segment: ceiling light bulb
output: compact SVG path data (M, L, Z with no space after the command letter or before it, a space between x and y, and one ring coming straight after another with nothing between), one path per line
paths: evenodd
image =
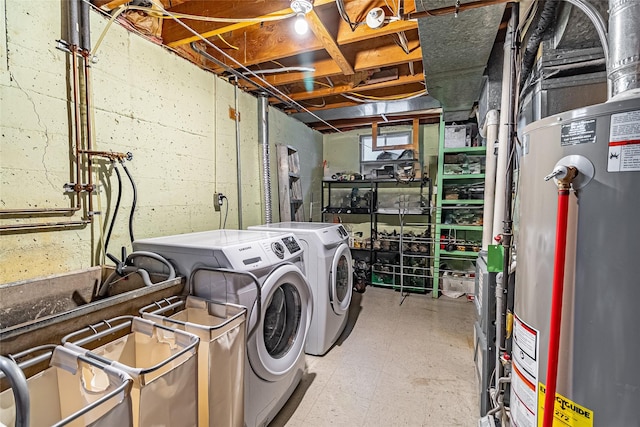
M306 34L308 30L308 24L303 13L298 13L294 24L294 28L297 34L302 35Z

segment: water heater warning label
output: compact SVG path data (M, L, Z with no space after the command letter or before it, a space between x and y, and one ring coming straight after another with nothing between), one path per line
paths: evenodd
M512 424L517 427L537 427L538 398L537 387L538 382L539 348L539 332L525 323L516 315L514 319L512 356L513 368L511 395L511 406Z
M614 114L611 117L608 157L608 172L617 172L640 171L640 110L636 111Z

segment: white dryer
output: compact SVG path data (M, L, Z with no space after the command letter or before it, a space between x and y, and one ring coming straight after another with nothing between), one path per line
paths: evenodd
M294 233L301 243L304 250L304 271L312 288L314 303L314 313L305 347L305 353L315 355L324 355L336 341L346 326L351 299L353 282L353 269L351 253L348 244L348 233L341 224L304 222L283 222L249 227L254 230L289 232Z
M302 377L305 367L304 346L312 316L312 290L301 269L303 248L298 239L292 233L272 233L257 231L216 230L203 232L138 240L133 243L134 250L157 252L172 262L179 273L189 278L190 293L209 300L230 302L246 306L248 310L248 327L244 390L245 398L245 423L247 427L266 426L280 410L289 398Z

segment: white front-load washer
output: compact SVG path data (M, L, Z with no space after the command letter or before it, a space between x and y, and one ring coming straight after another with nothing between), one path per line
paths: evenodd
M190 293L214 301L227 301L248 307L247 338L244 390L244 422L247 427L266 426L280 410L294 391L304 373L305 363L304 346L311 320L313 307L312 290L302 271L302 245L292 233L232 230L216 230L203 232L138 240L133 243L134 250L156 252L174 264L178 272L188 278Z
M352 293L353 277L352 257L348 244L348 233L341 224L304 222L283 222L247 227L251 230L290 232L296 235L304 250L304 271L312 288L314 303L314 312L305 346L305 353L313 355L324 355L338 339L346 326Z

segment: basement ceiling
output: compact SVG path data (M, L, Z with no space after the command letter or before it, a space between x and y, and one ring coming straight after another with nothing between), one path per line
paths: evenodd
M501 23L505 0L456 1L448 0L315 0L311 11L304 15L310 31L300 36L294 29L296 17L290 0L162 0L164 19L148 10L159 9L159 0L92 0L94 5L112 14L120 13L119 19L126 25L130 25L203 68L237 83L242 90L253 93L267 93L271 105L295 117L323 133L369 126L375 121L381 125L410 123L415 119L423 123L437 123L441 106L450 103L457 109L470 111L479 90L479 82ZM377 29L366 24L367 15L384 16L384 23ZM465 97L452 97L451 92L466 88ZM430 84L429 72L433 72L434 84ZM433 87L434 93L428 94L428 87Z

